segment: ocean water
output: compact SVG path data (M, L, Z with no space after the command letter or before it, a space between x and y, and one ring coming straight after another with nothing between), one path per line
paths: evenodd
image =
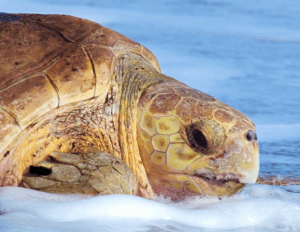
M33 1L0 0L0 12L15 13L45 13L68 14L89 19L111 28L142 44L148 48L157 56L163 73L173 77L195 88L212 95L249 116L256 124L261 156L260 175L276 175L280 177L300 176L300 27L299 20L300 2L296 0L248 0L244 1L232 0L191 0L181 1L155 0L151 1L131 0L100 1L92 0L57 0ZM300 231L300 186L275 187L255 184L247 187L239 194L230 198L195 198L176 203L166 199L149 200L127 196L111 196L90 198L86 199L82 196L60 196L15 188L0 188L0 211L5 212L0 217L0 231L206 231Z

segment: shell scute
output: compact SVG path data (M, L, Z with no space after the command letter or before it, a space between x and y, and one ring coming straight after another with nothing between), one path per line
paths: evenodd
M67 40L77 43L83 40L89 35L96 30L102 26L94 22L84 19L67 15L42 15L36 14L24 15L20 15L21 21L26 23L31 22L37 23L44 26L49 28L58 32Z
M159 165L164 165L166 162L166 154L164 152L154 151L151 156L151 159L154 164Z
M190 122L198 118L198 114L196 106L197 102L198 101L192 98L183 98L176 107L175 114L176 115L184 122Z
M190 164L195 160L200 157L200 155L194 151L186 144L178 143L174 143L176 144L170 144L167 151L167 162L169 166L170 167L176 170L185 170L189 164Z
M92 45L87 45L85 46L89 54L94 66L96 78L96 85L95 96L98 96L105 91L103 90L108 87L113 72L113 68L115 64L115 56L113 52L110 49L104 48L98 45Z
M147 112L144 112L144 113L141 119L140 127L147 132L152 136L157 133L156 126L156 120L152 115Z
M21 129L16 122L14 118L5 111L4 110L0 108L0 142L1 140L0 147L0 151L2 151L21 131Z
M68 47L70 45L56 32L37 24L32 23L24 24L19 22L7 23L1 28L0 53L0 90L20 80L34 72L41 71L46 66Z
M58 99L57 94L50 82L45 76L41 75L36 75L32 77L19 82L13 85L6 89L1 91L0 98L0 106L6 109L14 115L21 128L25 128L33 120L42 114L44 114L58 105Z
M95 79L92 66L88 56L82 48L75 46L67 52L51 66L45 72L57 87L60 100L60 106L68 103L82 100L90 98L94 96L95 83Z
M156 134L158 135L153 136L152 141L153 148L157 151L160 151L165 152L167 150L169 143L170 139L168 135L160 134Z
M241 133L245 131L248 131L250 127L254 129L252 125L250 125L247 121L240 119L238 120L232 125L227 129L227 134L229 135L237 133Z
M156 124L157 129L158 133L166 135L171 135L171 134L179 132L181 124L177 117L171 116L167 117L161 117L157 119Z
M175 88L176 92L179 94L184 97L189 97L204 101L215 101L217 100L213 97L196 89L190 88Z
M198 117L203 120L204 119L210 119L212 117L214 109L215 109L214 107L204 102L200 101L199 102L198 100L196 108L197 106Z
M102 27L96 31L88 37L81 42L82 45L91 45L91 44L104 46L113 49L116 53L122 50L122 52L126 51L135 51L135 52L139 51L139 44L122 35L117 32L110 29L108 28ZM123 44L124 46L119 46Z
M158 114L161 115L169 115L171 111L173 111L175 107L178 103L180 101L181 97L176 94L159 94L159 95L155 97L149 109L149 112L154 115Z
M150 99L154 99L156 95L161 94L176 94L174 90L171 88L157 88L152 86L147 89L147 90L143 92L141 97L140 97L138 105L143 109L145 109L146 105L152 100Z
M143 46L138 43L135 42L123 35L109 28L102 27L93 33L88 37L81 42L81 44L85 46L90 45L97 45L108 48L112 49L113 52L118 56L122 54L127 52L130 53L134 53L138 54L142 56L147 60L160 72L160 68L157 60L153 53L149 50Z
M232 123L235 118L233 115L223 110L219 109L214 112L214 118L218 121L223 124L227 124Z

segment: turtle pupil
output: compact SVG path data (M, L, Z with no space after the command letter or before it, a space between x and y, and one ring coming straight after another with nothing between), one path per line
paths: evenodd
M193 135L193 137L195 141L200 147L205 148L207 147L207 141L205 137L202 132L196 129L194 129L192 133Z
M253 139L251 137L248 133L247 135L247 140L250 141Z

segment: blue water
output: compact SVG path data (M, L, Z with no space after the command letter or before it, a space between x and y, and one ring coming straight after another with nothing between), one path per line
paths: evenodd
M157 56L163 73L173 77L195 88L210 94L244 113L254 121L257 127L261 158L260 175L300 176L300 37L300 0L248 0L244 1L234 0L191 0L181 1L155 0L151 1L131 0L98 1L94 0L47 0L42 4L38 1L10 1L0 0L0 11L7 12L32 13L50 13L69 14L89 19L111 28L142 44L148 48ZM198 230L209 231L229 230L234 231L300 231L300 226L294 222L300 221L300 216L296 218L290 217L286 218L278 216L278 225L274 222L270 228L266 224L269 219L260 224L248 225L247 223L240 227L205 227L187 223L186 228L170 222L165 226L157 227L169 231L188 231ZM293 210L300 202L299 189L294 188L286 189L278 187L268 188L256 186L247 189L243 194L248 196L247 200L254 205L258 204L255 199L268 201L269 195L277 191L283 196L288 189L292 197L285 201L283 197L279 199L283 205L295 201L295 205L288 209ZM238 216L240 211L233 207L231 215ZM283 210L278 213L274 207L273 215L282 215ZM155 227L152 221L144 225ZM246 212L253 212L251 207L246 208ZM295 226L284 227L289 223ZM221 220L223 216L215 216ZM247 204L243 201L237 204ZM222 209L221 205L217 211ZM264 195L265 190L268 196Z

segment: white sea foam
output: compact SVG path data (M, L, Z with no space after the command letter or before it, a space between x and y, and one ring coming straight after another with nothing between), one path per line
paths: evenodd
M253 114L264 123L270 121L270 125L257 123L258 138L260 142L269 141L300 140L300 124L294 120L290 126L274 122L258 111L268 105L288 105L275 113L279 115L290 109L295 109L293 101L298 101L297 97L288 98L289 102L278 102L273 96L282 94L281 89L298 85L297 73L286 72L296 64L284 54L290 54L289 46L285 51L283 47L270 47L273 43L283 43L300 40L299 31L295 25L291 26L292 21L281 21L276 25L278 18L283 19L287 13L297 15L297 1L251 1L246 4L235 0L227 0L224 6L225 10L220 8L217 12L205 11L195 14L178 14L168 12L168 7L150 11L140 5L136 8L132 7L102 8L92 6L93 1L87 0L85 5L75 5L71 2L65 5L57 5L16 0L0 0L0 11L10 13L23 13L68 14L89 19L111 27L119 23L118 31L141 43L150 49L158 58L164 73L182 81L193 87L209 93L232 93L225 88L214 84L233 77L238 81L256 76L262 72L267 77L266 81L261 80L255 85L262 87L253 91L253 95L244 95L239 92L241 105L248 96L259 100L264 93L272 96L273 101L262 101L263 103ZM248 187L239 194L230 198L194 198L176 203L162 197L155 200L150 200L124 195L101 196L89 198L79 195L59 195L42 193L31 190L10 187L0 188L0 209L4 214L0 215L0 231L44 232L79 231L200 231L208 232L221 231L300 231L300 186L276 187L253 185ZM237 38L232 43L224 43L230 47L224 53L229 53L240 48L235 43L244 40L264 41L270 46L269 50L263 50L257 45L252 48L253 43L244 43L250 47L244 54L237 53L227 56L220 53L214 56L204 54L197 56L192 52L199 46L212 48L203 52L210 52L227 47L214 47L223 42L223 38ZM166 42L158 40L153 43L151 33L159 33L160 37L170 35L171 39ZM266 51L283 59L279 64L260 54ZM283 163L287 160L285 156L277 155L267 162ZM281 71L282 79L274 79L274 73L268 74L274 64L277 69L273 72ZM176 33L186 34L190 38L196 37L186 42L183 37L176 37ZM278 88L267 90L272 81L278 82ZM296 75L294 81L290 78L287 86L285 79L289 75ZM297 155L291 160L295 165L299 164ZM212 0L207 3L216 4L225 2ZM284 117L290 120L290 116L297 115L297 111ZM248 103L248 110L257 106ZM222 40L213 41L215 37L222 37ZM243 75L250 68L249 76ZM283 68L280 65L291 62ZM260 18L260 13L268 16ZM129 25L122 31L124 24ZM242 86L234 85L233 89ZM275 50L283 51L275 54ZM295 5L292 9L289 4ZM206 40L201 39L208 35ZM142 22L143 27L137 23ZM259 66L255 62L261 62ZM252 71L255 67L259 69Z
M166 229L174 228L170 231L189 231L186 229L201 229L205 231L214 231L225 230L234 231L240 229L251 232L254 227L258 231L281 229L296 231L300 229L300 194L290 193L283 189L260 185L254 185L246 188L241 194L228 198L191 198L177 203L161 197L155 200L149 200L138 197L123 195L100 196L87 198L79 195L61 195L44 193L22 188L10 187L0 187L0 209L4 214L0 216L0 231L120 231L150 231L154 228Z

